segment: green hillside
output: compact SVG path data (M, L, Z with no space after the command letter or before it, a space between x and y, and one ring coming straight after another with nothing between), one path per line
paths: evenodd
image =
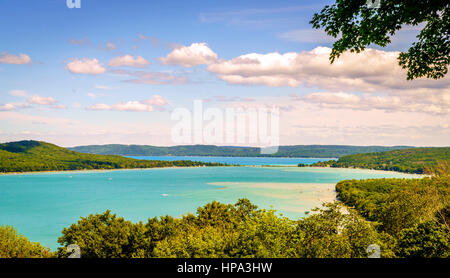
M313 164L313 166L328 167L361 168L380 170L387 170L421 174L426 173L427 169L435 168L440 163L450 163L450 147L434 147L432 148L419 148L396 150L384 152L380 152L357 154L340 157L337 161L329 161Z
M262 156L281 157L304 157L329 158L340 157L346 155L359 153L378 152L399 149L411 148L412 147L400 146L389 147L379 146L353 146L331 145L308 145L280 146L277 153L269 155L262 155L260 148L252 147L219 146L209 145L191 145L167 147L160 147L145 145L128 145L112 144L110 145L97 145L81 146L69 148L74 151L85 153L122 155L129 156L225 156L248 157L258 157Z
M42 171L67 170L102 169L139 168L169 167L174 166L217 166L223 164L186 161L167 161L145 160L139 160L112 155L101 155L80 153L63 148L49 143L37 141L20 141L8 143L0 144L0 172L19 172Z

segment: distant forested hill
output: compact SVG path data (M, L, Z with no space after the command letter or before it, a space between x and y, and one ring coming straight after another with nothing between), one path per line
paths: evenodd
M421 174L426 172L426 169L438 167L439 163L450 164L450 147L432 147L428 148L417 148L397 150L382 152L366 153L350 155L341 157L336 161L333 160L324 162L318 162L312 166L332 167L355 168L362 168L380 170L388 170L412 173L417 173Z
M112 155L101 155L80 153L63 148L49 143L37 141L19 141L8 143L0 144L0 172L18 172L41 171L70 170L97 169L145 168L180 166L218 166L223 164L186 161L167 161L145 160L139 160Z
M217 146L211 145L191 145L167 147L160 147L145 145L126 145L112 144L110 145L97 145L81 146L69 148L71 150L84 153L124 155L133 156L226 156L249 157L267 156L278 157L305 157L328 158L333 158L351 154L373 152L381 152L390 150L412 148L405 146L384 147L382 146L353 146L331 145L308 145L280 146L278 152L272 155L261 155L260 148L250 147Z

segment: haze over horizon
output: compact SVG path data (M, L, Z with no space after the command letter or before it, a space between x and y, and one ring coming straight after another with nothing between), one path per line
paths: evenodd
M1 2L0 32L0 141L39 140L66 147L112 144L171 146L180 145L171 141L171 129L176 122L171 119L171 112L180 107L191 109L195 100L202 100L204 106L224 110L228 108L255 108L273 105L280 109L280 145L429 146L448 146L450 141L450 76L438 80L426 79L406 81L406 73L397 63L397 52L407 50L421 28L408 26L397 33L388 47L373 46L360 54L346 53L331 66L328 58L334 39L317 30L309 24L313 14L334 1L231 1L222 2L198 1L194 3L166 1L132 1L83 0L81 9L68 9L65 0L34 1L18 0ZM223 146L253 146L248 143L238 144L223 143Z
M62 147L67 148L71 148L87 146L101 146L112 145L135 146L143 146L162 147L166 147L189 146L211 146L224 147L247 148L255 148L255 146L243 145L229 145L223 144L225 145L209 144L197 144L179 145L173 144L175 145L162 145L140 144L130 144L112 143L100 144L78 145L69 146L59 145L52 142L44 141L44 142L56 145ZM291 145L280 145L280 147L295 146L341 146L364 147L449 147L449 145L439 146L420 146L398 145L358 145L336 144L293 144ZM10 143L27 140L36 141L42 141L44 140L24 139L23 140L11 141L4 141L0 143ZM257 145L256 148L260 148Z

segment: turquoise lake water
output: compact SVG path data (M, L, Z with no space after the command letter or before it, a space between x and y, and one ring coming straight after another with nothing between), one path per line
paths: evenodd
M57 240L63 228L92 213L101 213L108 209L116 214L134 222L142 221L146 222L149 217L168 215L178 217L189 212L195 213L197 207L214 200L226 203L234 203L240 198L246 197L261 208L273 208L284 215L294 219L305 216L305 212L325 201L334 200L334 186L339 180L392 177L403 177L412 178L417 176L391 172L348 169L282 167L199 167L197 168L170 168L131 170L60 172L4 175L0 176L0 225L13 225L21 233L33 241L37 241L54 250L58 247Z

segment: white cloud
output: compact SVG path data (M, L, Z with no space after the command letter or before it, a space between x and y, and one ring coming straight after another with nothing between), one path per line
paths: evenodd
M124 80L124 82L140 84L161 85L184 84L188 82L188 78L185 76L180 76L171 74L164 72L154 72L138 71L116 70L109 71L114 74L128 76L129 76L135 79Z
M18 97L24 97L28 96L28 93L26 91L20 90L13 90L9 92L10 95Z
M398 52L393 52L370 49L357 53L344 52L334 63L330 65L329 56L332 49L325 47L318 47L312 50L298 53L292 52L281 54L276 52L265 54L252 53L240 56L230 60L221 60L208 66L207 70L216 74L221 79L231 84L260 85L275 87L287 86L292 87L306 86L324 89L329 92L312 94L303 100L311 102L319 103L323 106L338 108L340 106L356 109L379 109L404 111L417 109L422 112L429 113L449 113L450 101L450 76L437 80L424 78L411 81L406 81L406 72L398 64ZM359 92L363 97L348 92Z
M33 95L33 96L27 99L26 102L21 102L9 103L1 105L0 106L0 111L11 111L24 108L29 108L34 106L31 105L41 105L46 106L50 108L57 109L67 109L67 105L57 103L57 102L54 98L50 97L42 97L38 95ZM29 94L25 94L19 93L18 97L19 96L26 96ZM20 91L18 92L22 92L24 91Z
M94 105L93 105L86 107L86 110L112 110L110 105L104 104L96 104Z
M210 49L206 43L193 43L189 46L178 46L170 53L166 57L160 58L161 62L166 65L180 65L186 67L190 67L198 65L215 63L218 58L217 54Z
M94 75L101 74L106 72L106 68L104 68L102 64L100 64L98 60L94 58L94 59L85 58L81 60L80 60L76 58L74 60L67 64L65 68L71 72L71 73L78 74L90 74Z
M169 103L167 100L161 96L155 94L151 99L139 101L132 101L122 102L110 105L106 104L97 104L86 107L86 110L99 110L120 111L143 112L153 112L156 108L160 110Z
M411 81L406 81L406 71L399 66L397 58L399 53L371 49L367 49L360 53L345 52L334 63L330 65L329 56L332 49L325 47L318 47L312 50L298 53L292 52L281 54L277 52L265 54L251 53L229 60L221 60L208 66L208 71L215 73L222 79L232 84L248 84L274 86L288 86L295 87L301 85L314 86L335 91L347 90L376 91L380 89L388 89L393 90L423 88L441 88L450 86L450 77L439 80L422 79Z
M167 99L159 95L152 95L154 96L150 99L142 101L141 102L145 104L150 105L161 107L167 105L168 103Z
M16 109L15 105L12 103L8 103L6 104L0 105L0 111L11 111Z
M154 111L153 107L151 105L147 105L137 101L129 101L127 102L122 102L115 104L111 105L103 104L97 104L90 106L89 106L85 109L89 110L108 110L123 111L144 112L150 112Z
M20 54L19 56L7 53L8 52L3 52L0 56L0 64L28 64L31 62L31 58L28 55L24 54Z
M126 56L117 57L113 59L109 62L108 66L113 67L122 67L120 66L133 67L140 68L145 67L151 63L149 62L141 56L137 56L136 58L130 55L124 55Z
M50 97L43 97L36 95L35 95L28 99L27 98L27 102L31 104L48 105L50 105L56 103L56 101L54 98Z
M323 108L342 109L365 110L369 110L376 109L390 112L394 111L417 112L436 114L450 114L450 102L449 98L445 99L433 98L417 100L413 97L402 95L397 96L381 95L373 95L367 94L360 96L353 94L341 92L336 93L332 92L319 92L309 94L304 97L300 97L294 96L295 99L309 103L313 103L318 105Z
M30 105L29 103L20 102L16 102L14 103L8 103L0 105L0 111L11 111L23 108L27 108L31 106Z

